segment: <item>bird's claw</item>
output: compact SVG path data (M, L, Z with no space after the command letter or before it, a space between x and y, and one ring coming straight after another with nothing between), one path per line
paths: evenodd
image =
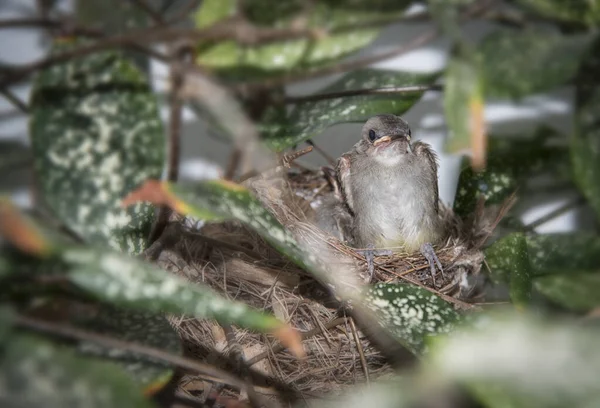
M421 246L420 250L422 255L426 258L429 264L431 272L432 278L433 286L436 287L436 283L435 279L436 271L435 264L439 268L442 278L445 279L442 265L434 250L432 245L430 243L426 243Z
M390 250L384 249L375 249L373 245L368 245L367 249L356 250L356 252L364 256L366 260L367 264L367 268L369 276L369 283L371 282L374 274L374 256L390 256L394 253Z

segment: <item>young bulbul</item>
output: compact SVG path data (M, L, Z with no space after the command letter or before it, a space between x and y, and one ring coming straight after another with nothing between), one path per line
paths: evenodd
M347 153L338 160L336 170L343 203L347 211L343 218L350 217L351 221L344 238L357 248L361 248L367 259L371 277L373 272L372 259L374 255L389 254L389 250L376 250L386 248L401 248L409 252L420 250L429 262L435 287L435 262L443 274L441 265L431 245L443 238L443 227L439 215L436 155L428 144L419 141L411 144L411 132L407 123L400 117L388 114L371 117L363 127L361 140ZM340 211L338 203L334 211L326 206L323 211L333 214ZM337 236L344 235L344 231L339 231Z

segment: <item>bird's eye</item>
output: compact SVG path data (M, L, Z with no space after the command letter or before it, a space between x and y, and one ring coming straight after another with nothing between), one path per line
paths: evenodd
M370 130L369 131L369 139L371 142L375 140L376 138L376 134L374 130L372 129Z

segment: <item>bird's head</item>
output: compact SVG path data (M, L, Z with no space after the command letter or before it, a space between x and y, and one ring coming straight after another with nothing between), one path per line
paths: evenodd
M390 158L411 153L410 141L411 139L411 131L407 123L401 117L390 114L383 114L374 116L367 120L362 130L362 139L360 143L361 148L368 156L386 158Z

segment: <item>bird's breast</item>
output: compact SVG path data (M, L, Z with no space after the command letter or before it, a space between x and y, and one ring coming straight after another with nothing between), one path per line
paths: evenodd
M430 240L433 232L435 222L432 218L437 216L430 203L432 201L422 183L415 179L405 180L394 173L393 177L373 177L371 181L362 186L363 192L355 195L360 202L356 202L356 232L359 236L358 240L363 245L373 244L379 247L389 247L402 246L407 250L412 251L418 249L421 244Z

